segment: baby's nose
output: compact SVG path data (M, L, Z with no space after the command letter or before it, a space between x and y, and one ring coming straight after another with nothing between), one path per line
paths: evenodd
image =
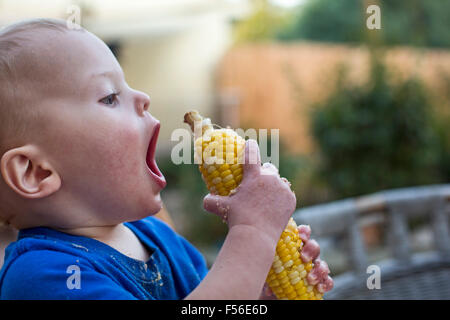
M142 116L143 115L146 110L147 112L150 104L150 98L147 94L137 91L139 92L136 92L135 104L137 109L138 114Z

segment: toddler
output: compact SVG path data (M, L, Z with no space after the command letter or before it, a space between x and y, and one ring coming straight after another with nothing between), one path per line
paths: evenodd
M0 220L19 230L17 240L7 247L3 266L0 273L0 299L258 299L263 291L264 282L271 265L278 239L295 207L295 196L272 165L261 166L257 144L252 140L247 141L243 180L235 195L228 197L209 195L204 198L204 209L218 215L227 207L229 233L212 267L208 270L203 257L192 245L163 222L153 217L162 207L160 192L167 184L154 159L160 123L150 114L150 100L147 95L127 86L121 66L104 42L85 29L70 30L64 21L48 19L33 19L14 24L0 30ZM326 264L318 263L315 272L326 292L333 285ZM303 236L310 259L318 259L319 249L316 242L309 240L309 229L303 225ZM277 201L271 201L268 194L276 194ZM257 164L247 161L257 158Z

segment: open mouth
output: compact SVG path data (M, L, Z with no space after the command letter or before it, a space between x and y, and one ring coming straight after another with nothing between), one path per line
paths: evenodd
M158 123L155 127L151 138L147 152L146 159L146 163L149 170L152 176L158 185L162 188L166 187L166 182L164 177L160 171L156 163L155 156L155 151L160 128L160 124Z

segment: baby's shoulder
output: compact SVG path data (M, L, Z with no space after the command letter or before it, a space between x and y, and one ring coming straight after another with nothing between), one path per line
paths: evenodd
M66 271L70 265L79 264L81 263L86 264L87 260L80 257L74 254L49 248L36 249L31 250L14 252L9 256L6 257L5 262L0 275L0 282L2 281L5 275L12 276L15 274L24 280L29 276L34 279L38 274L43 275L47 270L50 274L54 272L58 273L62 270Z
M10 244L5 251L5 256L4 267L2 270L10 264L15 263L13 264L45 265L49 263L57 263L60 261L75 261L80 258L86 258L86 254L89 252L88 248L74 242L68 241L65 239L61 239L36 235L33 236L20 238L20 235L18 240Z
M34 299L44 298L49 294L53 294L54 287L67 288L67 281L70 275L74 274L82 268L91 267L89 261L69 252L62 251L49 247L35 248L28 250L21 248L22 243L17 247L12 247L9 253L6 257L5 262L0 273L0 299L27 299L27 297Z
M8 247L5 263L0 273L0 300L33 299L136 299L133 295L128 292L113 279L101 270L101 263L96 263L96 259L88 254L83 254L84 249L74 247L49 240L42 239L35 241L28 239L22 239Z

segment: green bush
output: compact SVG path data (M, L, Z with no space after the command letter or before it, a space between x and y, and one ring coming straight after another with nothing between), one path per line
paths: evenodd
M234 39L235 43L240 44L250 42L262 42L272 40L280 29L282 29L289 19L289 15L270 4L269 0L252 0L250 3L252 12L249 16L242 20L234 22Z
M384 189L433 183L442 181L437 168L440 154L439 141L432 123L432 107L424 87L418 79L412 78L398 82L389 81L389 77L382 62L374 56L371 63L371 74L368 83L361 85L347 85L345 71L342 71L334 91L326 101L314 107L312 117L312 133L320 150L321 160L319 168L319 177L326 182L338 198L369 193Z
M437 113L434 120L437 133L438 137L439 151L439 170L440 174L445 182L450 182L450 132L449 128L450 118L450 74L446 73L442 73L441 76L446 89L444 96L438 98L436 102L441 112Z
M369 36L376 34L380 41L387 45L402 45L400 44L436 47L450 47L450 18L450 1L425 0L394 0L376 1L354 0L308 0L304 6L299 7L290 24L278 33L277 38L281 40L290 40L305 39L319 41L344 42L351 43L360 43L368 41ZM369 16L366 12L366 7L371 4L379 4L381 11L381 29L369 31L366 27L366 20Z
M443 182L450 183L450 132L449 128L450 118L449 116L443 116L435 119L435 126L437 134L437 140L439 148L438 149L438 159L439 157L438 166L438 170Z
M360 42L363 38L364 29L363 10L362 2L357 0L341 0L337 1L323 0L309 0L304 6L300 7L291 19L291 23L277 33L278 40L287 41L302 39L332 42Z

